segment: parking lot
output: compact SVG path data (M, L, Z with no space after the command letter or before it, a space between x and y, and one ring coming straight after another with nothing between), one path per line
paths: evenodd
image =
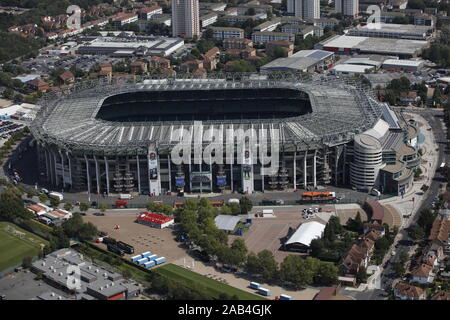
M107 232L110 237L128 243L134 247L135 254L125 255L126 258L144 252L149 251L160 256L166 257L169 263L186 256L185 251L181 248L181 244L175 241L171 228L159 229L154 228L144 225L135 222L136 214L134 210L127 212L128 211L110 213L106 213L105 216L97 216L90 214L83 216L83 220L87 222L91 222L101 231ZM99 246L106 250L105 244L100 243ZM115 229L117 224L121 229Z
M0 137L1 141L8 139L10 136L16 132L20 131L24 126L23 124L11 121L12 120L0 120Z

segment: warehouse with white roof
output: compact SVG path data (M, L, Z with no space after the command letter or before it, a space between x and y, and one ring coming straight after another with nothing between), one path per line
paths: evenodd
M424 65L424 61L422 60L414 60L394 59L388 59L383 62L382 69L383 69L391 71L398 71L415 72L420 70Z

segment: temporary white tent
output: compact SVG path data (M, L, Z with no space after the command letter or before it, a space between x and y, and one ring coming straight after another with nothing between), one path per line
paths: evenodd
M316 239L321 237L325 228L325 225L319 222L315 221L310 221L312 222L307 222L300 225L299 227L285 244L285 245L294 244L300 244L305 246L309 246L312 240Z

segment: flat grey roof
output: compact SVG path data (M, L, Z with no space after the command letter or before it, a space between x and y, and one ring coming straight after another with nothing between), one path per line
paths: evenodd
M312 66L318 62L320 60L308 57L289 57L287 58L280 58L276 59L261 67L262 70L267 69L290 69L302 71Z
M418 40L398 39L382 38L378 38L370 37L361 42L354 47L358 49L362 52L369 52L389 54L403 54L412 55L416 54L421 50L428 45L427 41Z
M217 227L221 230L229 231L233 231L235 228L237 224L241 219L241 217L237 216L222 215L218 215L215 219L215 223Z

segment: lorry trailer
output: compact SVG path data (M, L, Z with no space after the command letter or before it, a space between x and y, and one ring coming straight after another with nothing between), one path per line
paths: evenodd
M156 265L159 265L165 262L166 262L166 258L165 257L161 257L159 258L158 258L154 260Z

